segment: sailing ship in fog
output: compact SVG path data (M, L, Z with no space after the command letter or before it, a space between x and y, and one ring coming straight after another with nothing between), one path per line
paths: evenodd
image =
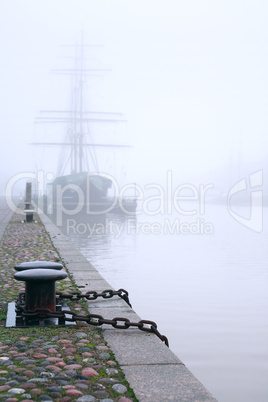
M49 110L41 111L35 122L41 124L63 124L68 129L63 142L39 142L34 145L43 145L58 146L61 150L58 162L58 174L54 181L48 185L46 197L47 202L55 208L63 208L67 210L82 210L92 214L114 213L135 214L137 203L135 194L128 196L119 196L116 178L109 173L100 173L99 162L96 149L102 149L111 152L130 147L125 143L114 143L110 141L96 140L96 135L93 131L97 124L105 126L112 124L117 126L125 122L120 113L87 110L85 101L86 77L97 72L107 71L107 69L96 68L86 68L84 57L83 39L80 45L75 45L76 55L74 59L74 68L53 70L56 74L66 74L72 77L71 106L69 110Z

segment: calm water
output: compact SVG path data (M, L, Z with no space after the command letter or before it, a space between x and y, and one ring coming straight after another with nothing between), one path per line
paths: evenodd
M115 288L123 287L128 290L134 310L144 319L149 319L157 322L159 331L168 337L171 348L175 353L220 402L263 402L268 400L268 269L267 265L268 251L267 207L263 211L264 226L261 233L257 233L238 223L228 212L225 206L208 204L205 215L192 217L139 215L136 219L125 220L109 215L101 221L90 222L87 217L69 217L68 232L70 238L86 257ZM246 217L249 212L247 207L241 207L235 212Z

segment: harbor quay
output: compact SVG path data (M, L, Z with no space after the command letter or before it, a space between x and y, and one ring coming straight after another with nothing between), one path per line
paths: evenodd
M1 294L0 299L0 399L11 401L49 400L67 402L75 400L80 401L118 401L122 402L141 401L217 401L163 341L156 334L142 331L136 327L125 329L115 328L107 323L115 317L123 317L131 323L137 323L142 320L131 307L118 294L111 298L100 297L93 300L75 299L68 302L70 310L83 317L93 314L106 320L105 324L98 326L89 325L84 321L77 321L73 325L59 326L46 326L6 327L8 307L24 289L24 282L14 280L14 265L28 261L52 261L62 263L66 278L56 283L56 291L65 294L95 292L100 293L108 289L115 291L110 285L59 229L50 220L46 215L34 214L34 222L26 223L21 220L21 211L10 214L8 210L1 207L0 224L5 230L1 232L0 257Z

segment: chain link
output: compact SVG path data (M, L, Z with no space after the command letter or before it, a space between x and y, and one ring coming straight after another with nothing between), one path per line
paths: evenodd
M93 314L82 315L68 310L64 310L52 312L51 310L43 308L36 308L36 309L27 311L24 305L25 293L19 293L16 303L16 311L20 313L23 317L31 319L36 318L44 319L47 318L57 318L62 321L74 322L78 321L82 321L94 326L100 326L104 324L112 326L117 329L127 329L131 327L135 327L146 332L153 333L168 346L169 345L167 337L159 333L156 322L145 320L141 320L138 322L132 322L128 319L123 317L116 317L112 319L104 319L101 315ZM94 300L98 297L110 298L115 294L123 298L125 297L120 296L121 292L128 297L128 294L125 290L121 289L118 291L107 290L100 293L94 291L90 291L83 295L78 292L72 292L71 294L57 293L60 298L66 298L72 300L79 300L84 297L92 299Z
M78 301L83 298L87 299L88 300L95 300L99 297L101 297L105 299L107 299L111 298L116 295L123 299L130 307L132 307L130 302L129 299L128 293L127 291L123 289L119 289L118 291L114 291L114 290L109 289L101 292L102 293L98 293L95 291L88 291L87 293L83 294L82 294L78 292L72 292L68 294L60 292L55 293L59 298L60 299L68 299L72 301Z

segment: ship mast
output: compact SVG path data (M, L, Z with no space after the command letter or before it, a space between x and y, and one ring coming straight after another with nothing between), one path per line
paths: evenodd
M83 110L83 38L82 36L82 41L80 49L81 54L80 57L80 83L79 81L80 89L80 112L79 110L80 118L80 123L79 142L79 171L82 172L82 167L83 147L83 122L82 124Z
M70 75L73 80L72 110L44 110L40 112L40 116L37 117L35 123L42 124L51 123L68 123L70 132L67 136L67 140L63 142L36 142L32 145L43 145L41 146L52 145L59 146L62 148L68 146L70 150L69 156L64 165L60 167L59 175L63 175L68 164L71 166L71 173L79 173L88 170L99 171L97 158L95 152L96 147L114 147L119 148L124 147L129 147L128 145L120 144L86 142L86 135L90 134L89 123L122 123L126 121L122 118L120 113L102 112L85 110L84 96L86 77L101 72L111 71L110 69L98 68L86 68L85 65L84 51L85 47L95 47L99 45L85 45L83 39L82 33L81 43L74 45L65 45L75 48L76 54L74 68L68 69L52 69L53 74ZM92 169L89 169L87 155L89 152L92 163Z

